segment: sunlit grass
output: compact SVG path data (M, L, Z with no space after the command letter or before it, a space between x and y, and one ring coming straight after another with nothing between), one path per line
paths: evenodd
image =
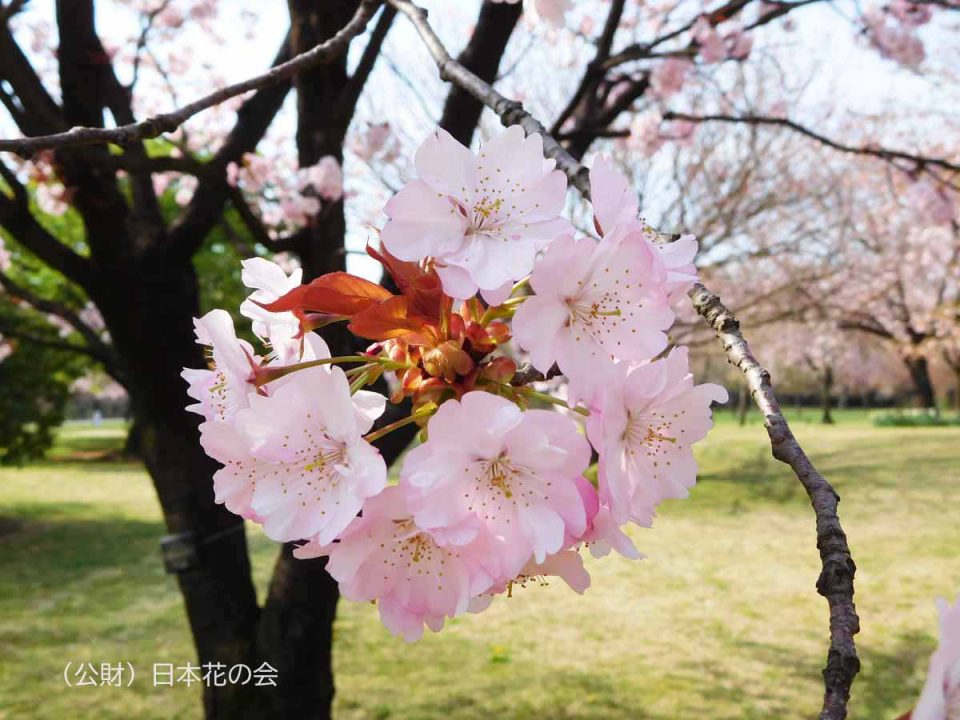
M726 414L701 450L701 480L690 499L666 504L654 528L633 534L646 559L636 564L617 558L588 562L595 582L582 598L558 583L527 587L483 614L457 619L442 633L409 646L381 629L373 606L343 604L337 627L338 715L342 719L539 718L811 718L817 714L827 642L827 606L813 588L819 569L811 509L797 481L769 456L763 431L755 417L742 429ZM188 662L193 652L174 579L162 572L157 543L164 530L149 480L136 464L79 460L77 454L123 442L118 428L98 428L94 434L73 426L54 456L63 459L0 473L0 718L199 718L197 688L152 688L149 675L152 662ZM839 414L836 427L814 425L816 413L808 410L796 425L797 434L842 495L841 512L857 564L857 602L863 629L858 638L864 669L854 688L852 718L894 718L909 707L921 686L927 657L935 644L934 596L960 592L958 503L960 430L953 428L873 428L864 414ZM66 688L61 676L66 661L132 662L140 674L132 688ZM256 531L251 533L258 584L264 587L276 548Z

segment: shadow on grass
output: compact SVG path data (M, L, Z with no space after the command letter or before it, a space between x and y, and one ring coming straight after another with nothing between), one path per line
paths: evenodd
M851 706L856 708L859 717L893 719L908 711L920 694L929 657L936 647L936 640L927 633L910 632L898 635L892 649L883 651L861 645L858 650L862 663L862 673L855 681Z

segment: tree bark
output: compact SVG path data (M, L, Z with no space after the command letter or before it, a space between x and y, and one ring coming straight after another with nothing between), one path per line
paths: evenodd
M201 350L194 340L191 318L199 315L198 285L191 263L167 263L160 253L141 262L130 259L124 271L112 273L113 282L96 284L93 296L106 321L117 350L127 365L134 423L141 428L140 452L155 485L169 535L164 540L164 558L168 571L177 575L200 663L255 664L255 631L259 615L242 520L214 502L211 478L218 467L199 446L197 430L199 417L185 411L184 384L179 376L182 368L205 366ZM254 690L250 686L205 687L203 701L206 718L242 718L252 705Z
M821 420L822 424L834 424L834 419L832 415L832 390L834 382L834 377L832 368L828 366L821 372L821 403L822 413Z
M922 355L904 357L904 362L909 373L914 386L914 394L920 407L930 409L937 413L938 409L936 399L936 395L930 372L927 358Z

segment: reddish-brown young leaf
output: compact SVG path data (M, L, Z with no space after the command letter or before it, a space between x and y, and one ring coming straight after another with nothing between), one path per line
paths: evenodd
M292 311L300 315L307 312L315 312L349 317L371 306L394 297L391 293L377 284L345 272L334 272L322 276L305 285L296 288L272 303L262 305L265 309L275 312Z
M393 296L383 302L371 305L353 316L348 329L356 335L373 340L386 340L414 334L412 341L419 344L422 340L420 336L431 324L431 320L412 311L407 296Z
M438 274L432 269L426 270L418 263L402 261L393 256L384 248L376 249L368 245L367 250L368 254L379 262L393 279L401 293L409 298L411 309L426 317L438 319L442 303L442 287Z

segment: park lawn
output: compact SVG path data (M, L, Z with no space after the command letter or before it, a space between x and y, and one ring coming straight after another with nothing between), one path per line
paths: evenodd
M588 562L594 586L581 598L556 581L519 590L481 615L455 619L444 631L410 646L390 636L378 623L374 606L343 603L336 628L337 716L342 719L541 718L629 719L815 718L821 694L820 672L827 648L827 608L813 587L819 570L812 513L797 480L770 457L763 430L755 421L740 428L725 415L699 451L702 476L690 499L666 503L653 529L632 533L647 559L637 563L615 558ZM152 688L150 670L154 662L184 664L194 657L175 582L161 570L157 541L164 531L149 479L137 464L94 459L122 442L122 426L68 427L50 460L22 469L0 469L0 718L199 718L198 688ZM960 500L960 428L873 428L862 414L840 414L838 426L826 427L799 421L795 431L842 496L841 514L857 565L857 603L863 631L857 638L864 668L853 689L852 718L891 719L908 709L922 685L927 658L936 644L935 596L960 593ZM67 688L61 676L67 661L131 662L140 674L130 688ZM276 546L254 529L251 536L258 586L264 589Z

